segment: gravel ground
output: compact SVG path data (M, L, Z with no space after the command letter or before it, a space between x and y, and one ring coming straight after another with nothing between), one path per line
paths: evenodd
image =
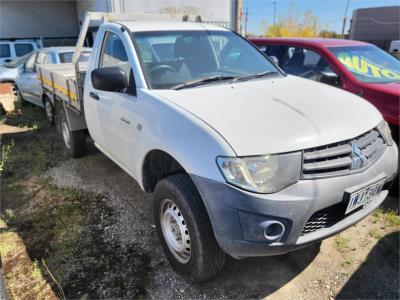
M282 256L236 260L228 258L221 275L212 281L201 284L189 284L173 271L163 254L153 223L151 211L151 196L142 192L136 182L104 155L92 147L90 154L80 159L70 159L47 171L46 175L58 186L82 189L86 191L106 194L118 221L105 231L105 240L117 241L123 245L138 244L151 256L152 278L145 288L149 297L155 299L175 299L238 298L305 299L358 298L398 298L399 273L398 268L398 248L392 261L385 261L385 243L398 243L399 231L388 234L378 241L368 237L368 231L373 221L371 216L344 232L354 246L349 253L341 253L335 246L335 238L330 238L319 244ZM398 207L398 198L392 198L388 201Z

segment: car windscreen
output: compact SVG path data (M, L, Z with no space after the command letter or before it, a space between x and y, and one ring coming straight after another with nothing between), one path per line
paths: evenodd
M70 63L72 62L73 54L75 52L61 52L63 53L59 53L59 57L60 63ZM88 62L90 57L91 53L90 51L82 51L80 56L78 62Z
M353 76L359 81L367 83L377 83L400 82L400 61L384 51L373 45L362 45L360 46L332 47L328 48Z
M32 53L33 52L26 54L18 58L4 64L5 67L10 68L15 68L20 66L24 64L30 56Z
M168 89L193 81L216 77L238 77L249 76L266 72L271 72L281 74L273 64L249 42L230 31L181 30L177 31L139 32L133 34L133 38L137 46L141 63L147 81L151 89Z

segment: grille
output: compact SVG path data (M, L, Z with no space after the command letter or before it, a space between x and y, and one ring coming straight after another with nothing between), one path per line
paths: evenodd
M309 149L303 151L303 166L302 177L305 179L319 178L323 177L343 175L361 171L363 170L375 162L382 154L385 148L384 141L377 129L373 129L353 139L320 147ZM352 145L356 146L360 149L366 160L361 167L352 167L354 154Z
M349 201L344 201L329 207L325 208L314 213L307 222L300 234L300 237L310 233L317 231L317 230L330 227L341 221L347 217L360 210L363 209L363 205L349 213L350 214L344 215ZM386 182L382 190L388 190L392 187L392 182Z
M345 216L345 211L348 203L343 202L338 204L337 204L321 210L313 214L304 227L301 232L300 237L305 235L324 228L328 228L334 225L353 213L363 208L362 206L356 209L349 214Z

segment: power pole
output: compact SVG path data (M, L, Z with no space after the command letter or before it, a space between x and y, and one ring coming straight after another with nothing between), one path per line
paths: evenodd
M274 15L273 24L276 25L276 0L273 1L274 11Z
M351 0L347 0L347 2L344 15L343 20L342 32L341 33L342 38L344 38L344 34L347 18L347 14L350 1Z
M248 7L246 7L245 20L245 24L244 35L246 38L247 34L247 30L248 16Z

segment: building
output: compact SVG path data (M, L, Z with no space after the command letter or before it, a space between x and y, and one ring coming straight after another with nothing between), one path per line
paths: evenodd
M376 45L384 50L388 50L392 40L400 40L400 6L388 6L386 7L379 7L358 9L354 10L351 22L349 38L355 40L365 41Z
M144 14L161 14L186 15L193 21L198 15L203 22L213 23L236 30L240 27L238 15L241 8L241 0L129 0L57 0L53 1L33 0L0 0L0 39L38 38L42 39L44 45L74 45L79 32L79 27L87 11Z

